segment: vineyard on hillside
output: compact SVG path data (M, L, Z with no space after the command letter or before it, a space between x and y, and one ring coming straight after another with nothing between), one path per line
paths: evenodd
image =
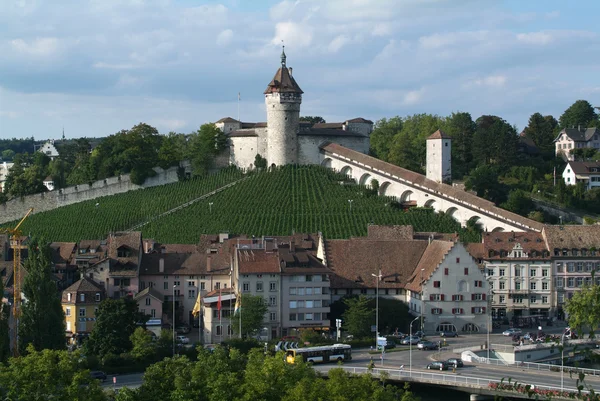
M232 187L210 196L173 213L157 218L162 213L243 177L240 171L229 169L208 177L155 188L140 190L64 207L33 216L23 225L23 231L55 241L74 241L103 238L111 231L123 230L148 221L141 229L144 238L151 238L164 243L195 243L202 233L214 234L224 232L259 236L322 232L326 238L346 238L366 235L368 224L401 225L413 225L416 231L459 232L463 241L479 241L479 234L462 228L451 216L433 213L431 209L416 209L405 211L398 207L392 198L376 196L370 189L351 182L344 176L319 166L286 166L270 172L254 173Z

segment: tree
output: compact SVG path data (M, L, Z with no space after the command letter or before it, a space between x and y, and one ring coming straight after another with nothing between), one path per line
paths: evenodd
M534 205L529 194L522 190L516 189L509 193L507 201L500 206L505 209L521 215L526 216L531 212L534 207Z
M194 175L200 176L205 175L212 166L215 156L225 149L227 143L227 139L224 133L212 123L202 124L199 130L190 135L187 157L191 163Z
M555 135L554 130L556 127L556 120L551 116L543 116L539 113L533 113L529 119L528 125L524 130L525 136L533 141L540 151L547 153L554 153L554 143Z
M559 127L561 128L583 127L581 128L587 127L590 122L597 120L598 116L589 102L585 100L577 100L559 117Z
M174 166L178 166L181 161L185 159L187 140L184 134L178 134L174 132L170 132L167 136L163 137L161 146L158 152L158 164L161 168L166 169Z
M25 298L21 307L21 317L19 321L19 346L22 353L30 343L35 350L51 349L58 350L66 349L65 324L65 318L59 293L51 271L51 251L48 245L42 243L36 239L32 239L29 244L29 254L24 264L25 273L22 289Z
M576 330L581 337L586 328L590 330L590 338L594 338L595 332L600 323L600 286L596 285L586 285L579 291L575 291L572 297L566 301L564 308L568 315L568 319L570 326Z
M171 395L184 385L186 386L192 382L191 378L194 365L186 356L176 356L172 358L166 358L162 361L152 365L146 369L142 386L139 389L136 400L147 401L176 399L181 400L193 400L198 398L193 398L181 397L173 398Z
M481 165L470 172L470 174L465 181L465 186L466 190L474 190L479 197L483 197L497 204L503 202L506 198L507 189L505 185L501 184L498 180L498 173L496 169L489 165Z
M146 361L151 359L156 353L156 346L153 340L151 332L142 327L137 327L132 335L131 334L130 340L133 347L130 353L136 360L142 361Z
M312 124L313 125L319 123L326 123L325 119L319 116L303 116L299 118L299 121L304 122L308 122Z
M499 117L495 116L485 115L476 120L476 129L473 138L473 155L475 160L479 166L483 165L496 164L504 168L514 165L516 159L518 140L515 128Z
M421 171L421 167L416 158L415 151L414 153L411 139L408 133L403 132L395 136L389 151L387 161L401 167L417 172Z
M101 302L96 317L96 322L88 341L85 342L85 348L88 353L101 357L111 354L117 355L131 350L132 346L131 337L139 323L145 323L147 317L138 311L138 303L130 297L125 298L115 299L108 298Z
M267 160L260 155L261 154L256 154L254 164L255 168L260 169L262 168L263 169L267 167Z
M402 119L399 117L394 117L388 120L382 119L376 122L374 129L370 136L370 141L371 153L376 157L384 161L389 161L389 154L390 148L395 137L397 135L402 131Z
M15 153L14 151L10 149L7 149L1 152L1 159L4 161L8 161L13 159L15 155Z
M346 311L343 313L342 317L345 330L352 334L356 338L361 338L369 336L371 332L370 329L374 319L374 313L373 309L370 305L370 299L362 295L361 294L358 298L354 297L350 297L344 300L347 307Z
M19 358L11 358L8 365L0 371L0 392L2 399L18 401L57 400L90 401L106 401L106 396L98 381L91 379L89 371L81 369L78 360L80 356L78 352L49 350L38 351L31 345L27 350L26 355Z
M446 119L444 126L444 131L452 137L452 174L454 177L461 178L469 172L473 160L472 147L473 137L476 126L470 114L465 112L456 112Z
M242 294L241 304L242 306L234 316L232 323L234 333L239 334L240 330L239 324L241 315L241 331L243 338L254 334L262 329L263 325L264 317L268 310L268 308L263 297L261 296L253 296L249 294Z

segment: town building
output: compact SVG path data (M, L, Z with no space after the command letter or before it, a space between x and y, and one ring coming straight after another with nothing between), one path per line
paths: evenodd
M134 300L138 303L138 309L142 314L146 315L151 319L160 319L162 323L163 309L164 295L153 287L148 286L144 289L138 293L134 296Z
M55 141L53 140L48 140L42 145L37 149L37 151L44 154L53 160L58 157L59 157L59 153L55 146Z
M233 325L239 326L239 320L233 318L236 299L236 294L232 287L209 291L202 299L202 328L204 333L202 341L205 344L209 344L220 343L226 340L234 337L234 330Z
M426 178L439 183L449 183L452 181L451 168L451 137L440 130L438 130L428 137L426 141Z
M43 184L46 188L49 191L53 191L55 187L53 178L50 175L43 180Z
M575 185L579 183L583 183L586 190L596 187L600 187L600 162L596 161L592 162L585 162L569 161L562 173L562 177L566 185Z
M600 268L600 226L596 225L583 226L567 225L554 226L546 225L543 230L542 234L552 258L552 272L555 282L556 297L555 302L556 316L560 319L565 319L565 313L563 309L565 303L575 292L580 290L585 285L600 284L600 277L594 275Z
M369 152L369 136L373 129L373 122L362 118L354 118L341 123L310 124L300 121L300 109L303 92L292 74L292 68L287 66L287 58L284 51L281 55L281 65L264 92L267 117L267 121L255 123L241 122L230 117L222 118L214 124L228 136L228 147L223 158L227 164L232 164L242 168L253 168L257 153L266 159L268 166L292 164L320 164L321 160L319 146L327 142L334 142L366 154Z
M84 277L63 291L61 300L66 322L66 332L72 343L80 344L82 339L90 334L95 324L97 311L100 304L105 298L106 294L104 289L101 285L86 277Z
M544 319L554 316L554 305L552 265L551 257L541 233L535 232L491 232L482 234L482 243L468 249L479 249L471 254L482 260L491 292L491 314L494 319L507 319L515 321L521 317Z
M600 131L597 127L583 128L579 126L579 127L566 128L562 129L555 139L555 150L556 156L560 156L567 160L572 161L575 159L574 150L578 149L591 148L600 149Z
M1 163L0 164L0 192L4 192L5 183L8 176L11 168L13 167L14 163L3 162Z
M77 250L77 244L74 242L52 242L49 246L51 250L52 271L57 283L57 287L61 291L71 285L80 278L77 267L73 260Z

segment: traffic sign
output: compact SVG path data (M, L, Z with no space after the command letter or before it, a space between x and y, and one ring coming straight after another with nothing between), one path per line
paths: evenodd
M116 376L113 376L113 384L116 384L117 380Z

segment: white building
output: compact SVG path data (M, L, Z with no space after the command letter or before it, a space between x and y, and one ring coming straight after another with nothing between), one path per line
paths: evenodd
M338 123L311 124L300 122L300 109L303 93L292 74L292 68L286 66L286 55L282 51L280 67L264 92L268 121L255 123L242 122L229 117L221 119L214 124L229 137L229 149L225 151L228 163L244 168L253 168L257 153L266 159L268 166L291 164L321 164L319 146L327 142L333 142L365 154L369 152L369 136L373 129L373 122L362 118L357 118Z
M488 306L488 298L490 289L483 271L475 260L460 242L432 240L420 260L407 285L409 307L414 316L423 316L423 327L416 321L413 330L421 329L427 333L443 331L455 331L459 333L475 332L486 333L491 324Z
M451 137L440 130L438 130L426 139L426 176L427 178L440 183L446 183L451 182Z
M575 185L578 183L584 183L587 190L596 187L600 187L600 162L583 162L569 161L566 166L562 174L563 179L566 185Z
M4 191L4 185L10 170L14 164L15 163L2 162L4 163L0 163L0 191Z
M44 179L43 184L48 190L49 191L53 191L55 187L54 186L54 182L52 177L50 176L49 176Z
M59 156L59 154L55 146L54 141L55 140L47 140L38 150L38 152L40 152L46 155L52 159L53 160Z
M573 149L591 148L600 149L600 129L593 127L585 129L579 128L564 128L554 140L556 156L561 156L567 160L574 160Z

